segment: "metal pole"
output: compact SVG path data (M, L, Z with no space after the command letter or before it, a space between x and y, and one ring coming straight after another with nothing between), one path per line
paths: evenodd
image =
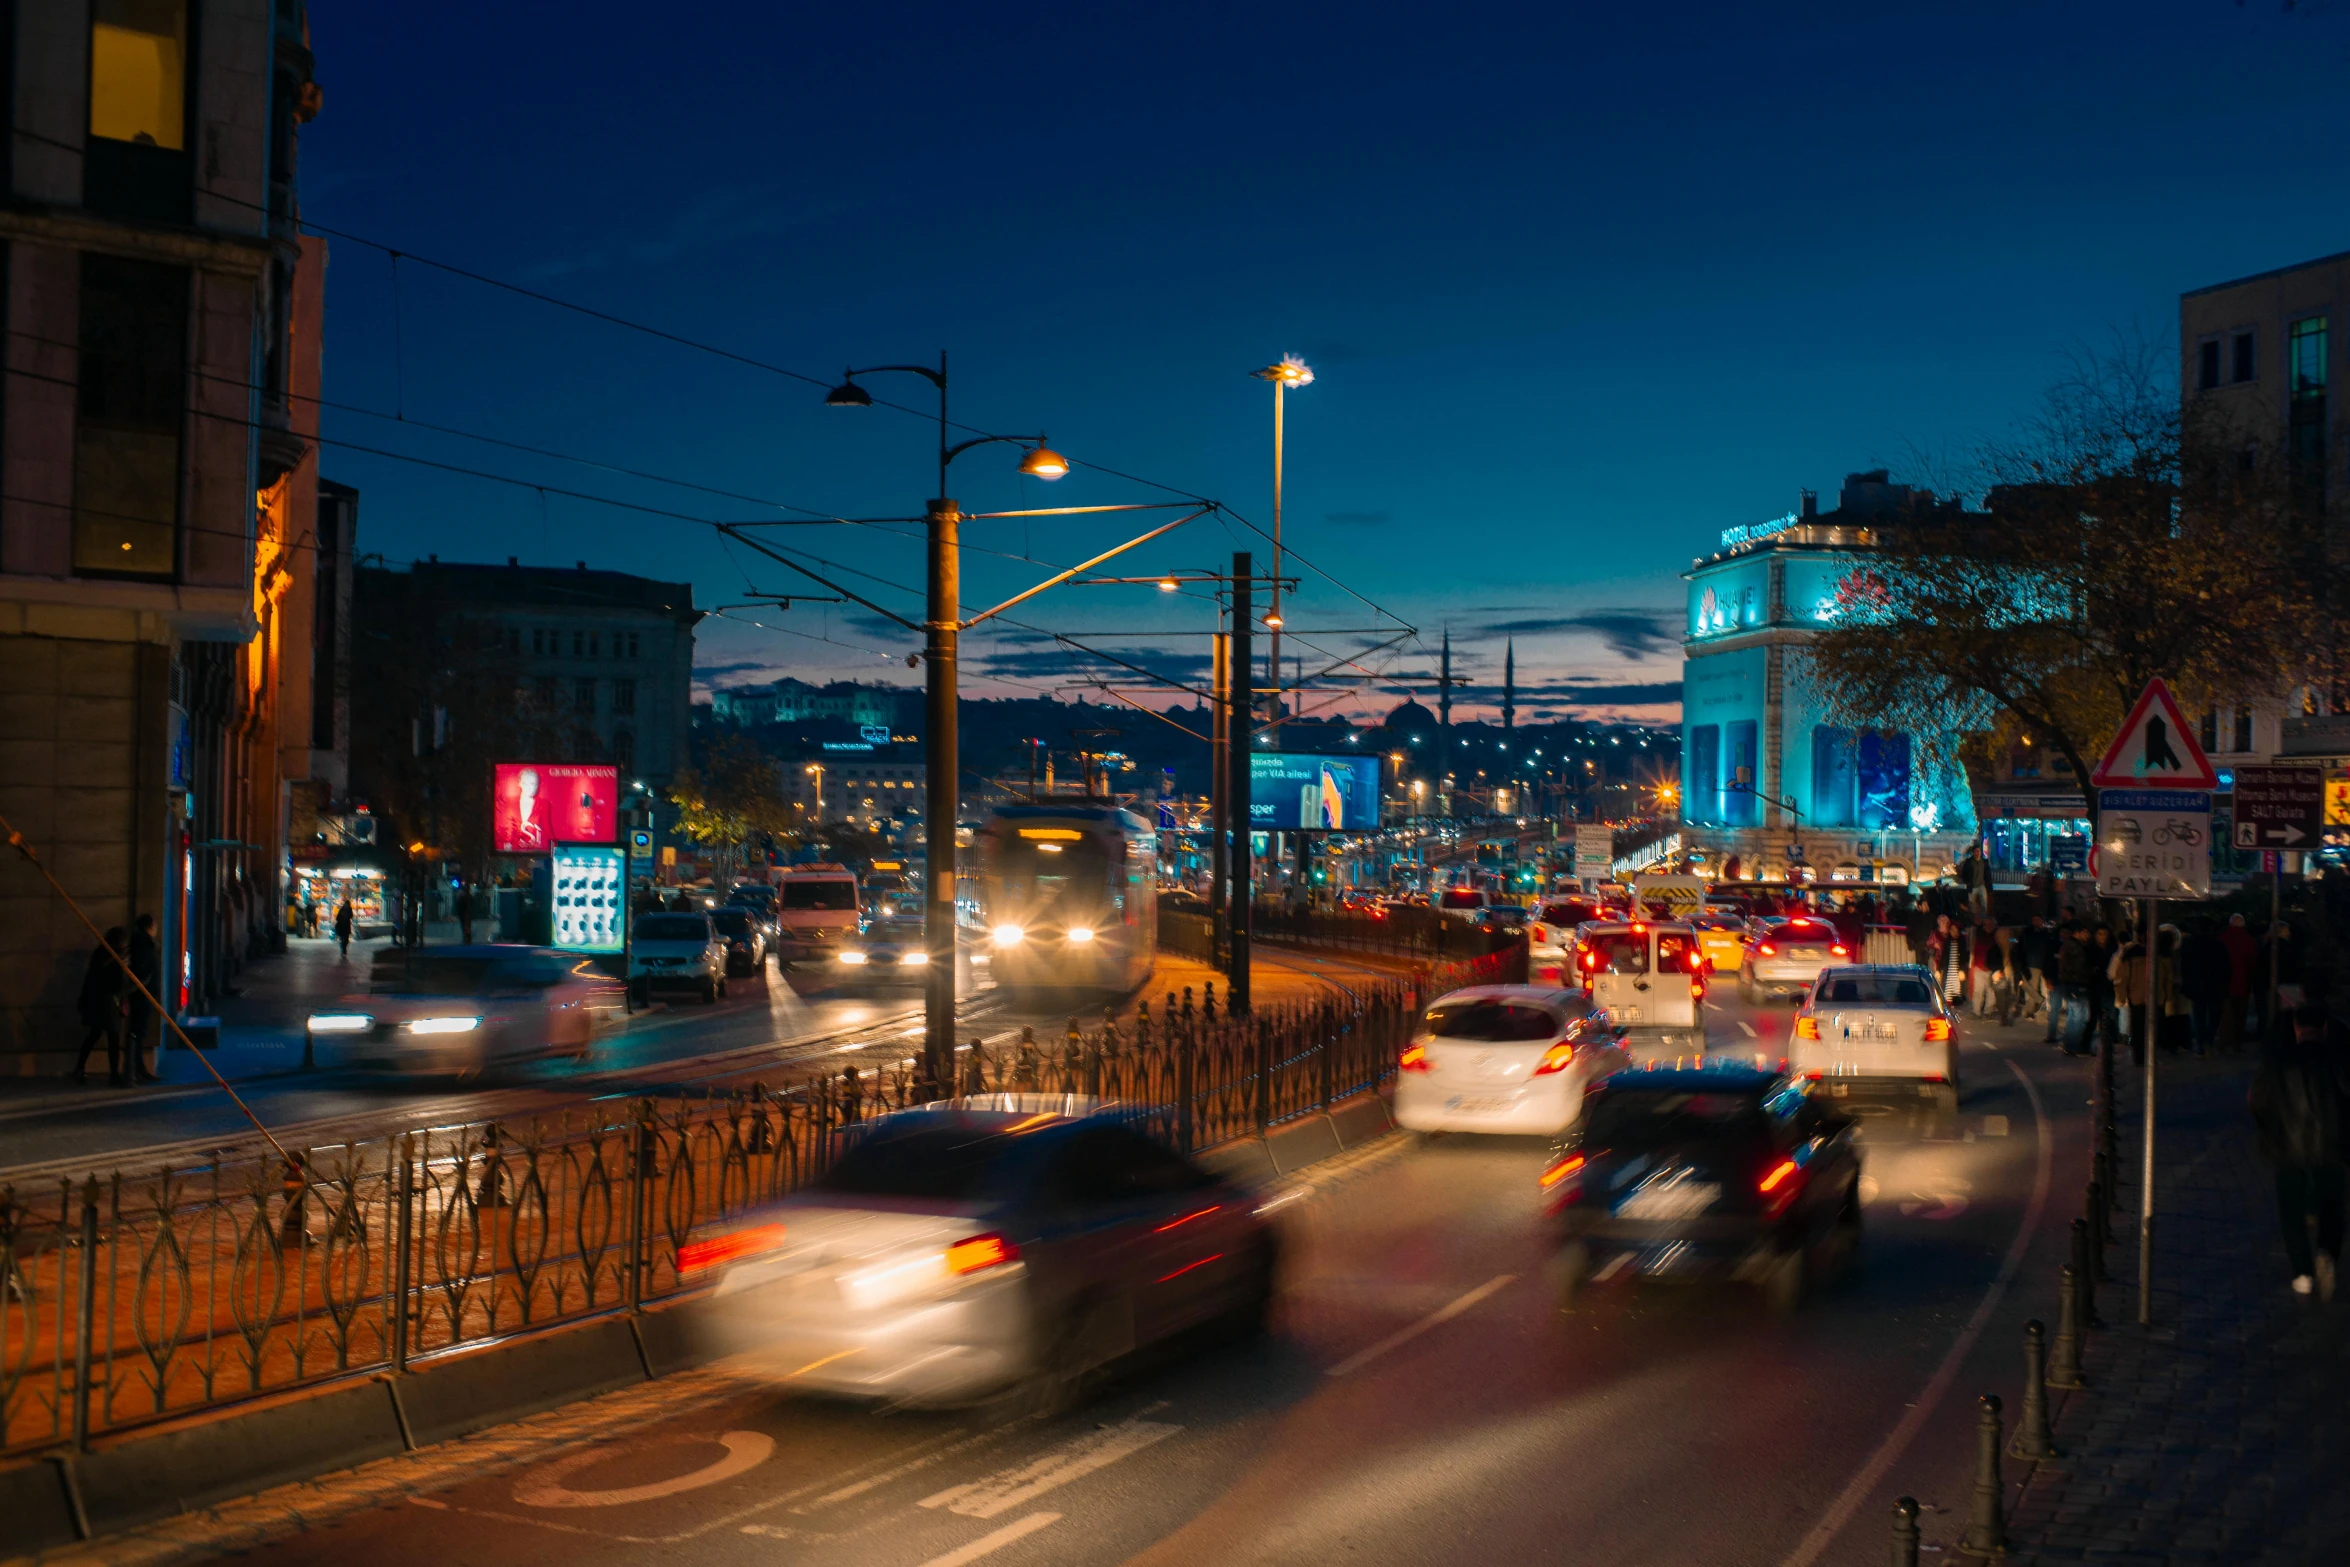
M1275 389L1273 518L1273 569L1269 597L1269 621L1268 668L1271 675L1272 701L1269 726L1278 750L1283 706L1281 670L1281 584L1284 551L1282 542L1285 382L1277 378L1273 382Z
M1230 823L1230 839L1228 1011L1238 1015L1250 1008L1251 860L1250 777L1253 742L1252 657L1252 559L1244 550L1233 555L1231 645L1228 666L1227 813Z
M89 1451L92 1342L94 1331L98 1229L98 1186L93 1176L85 1184L79 1236L81 1250L76 1274L77 1282L75 1366L72 1413L73 1447L78 1452Z
M623 852L623 874L619 890L619 914L623 943L621 956L624 1006L624 1014L633 1015L634 986L631 978L633 909L632 897L633 835L634 830L633 819L621 829L621 845Z
M2272 1038L2277 1037L2277 1012L2279 996L2279 962L2280 952L2277 933L2281 910L2281 884L2285 862L2285 851L2276 851L2275 868L2271 873L2271 914L2268 929L2270 955L2268 997L2261 1019L2263 1030Z
M951 1093L956 993L956 840L958 769L959 510L952 498L932 500L928 508L928 607L925 662L927 714L926 770L925 1011L924 1077L931 1098Z
M397 1142L398 1163L394 1198L396 1205L393 1270L394 1280L388 1305L390 1318L392 1371L405 1373L410 1349L408 1294L413 1265L414 1152L409 1135L404 1134Z
M2154 1006L2156 953L2153 920L2153 900L2141 899L2141 943L2146 963L2143 1078L2144 1082L2139 1240L2137 1322L2143 1326L2151 1323L2152 1253L2155 1190L2157 1057Z
M1211 883L1210 887L1211 963L1222 957L1227 938L1230 811L1229 805L1230 685L1229 635L1219 630L1212 638L1211 794Z

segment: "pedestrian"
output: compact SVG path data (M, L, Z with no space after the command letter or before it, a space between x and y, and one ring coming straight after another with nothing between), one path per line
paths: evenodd
M1935 915L1929 911L1922 900L1911 901L1904 918L1906 940L1916 963L1932 972L1934 968L1933 939L1938 927Z
M2052 1036L2054 1003L2052 986L2057 937L2045 914L2034 911L2011 946L2020 1002L2018 1020L2028 1021L2045 1009L2050 1012Z
M126 1051L131 1074L140 1082L157 1081L146 1055L148 1032L156 1026L158 1015L154 1004L147 1000L147 994L160 998L161 973L160 950L155 934L156 921L152 914L141 912L134 920L126 951L130 972L145 989L145 996L127 983L124 990L127 1010Z
M2111 927L2100 924L2091 928L2089 935L2091 970L2088 982L2088 1004L2091 1036L2102 1044L2092 1044L2090 1049L2111 1048L2120 1041L2120 1023L2116 1011L2114 968L2118 955L2118 945Z
M2199 922L2182 943L2179 956L2179 986L2192 1012L2192 1044L2197 1054L2206 1053L2218 1043L2223 1012L2232 979L2233 962L2226 944L2207 922Z
M2283 1037L2286 1023L2305 998L2303 958L2301 944L2287 921L2279 919L2267 936L2268 965L2274 974L2277 1017L2266 1021L2266 1032L2271 1038Z
M2049 1025L2045 1041L2058 1043L2067 1055L2083 1054L2095 1048L2094 978L2098 960L2087 930L2078 921L2067 921L2059 939L2049 1006Z
M2191 1005L2182 985L2184 939L2177 925L2165 923L2158 928L2156 946L2157 962L2156 985L2157 1000L2154 1018L2157 1044L2166 1052L2176 1054L2187 1048L2191 1033Z
M469 885L458 890L455 898L457 918L460 924L461 943L470 946L473 941L474 907L474 889Z
M333 928L343 958L347 960L355 921L354 910L347 894L336 911Z
M1967 935L1948 913L1937 915L1933 935L1930 940L1931 965L1945 1001L1963 1005L1969 963Z
M2230 959L2230 977L2222 1006L2219 1039L2222 1048L2231 1051L2240 1050L2243 1045L2249 1008L2258 966L2258 945L2250 933L2243 913L2231 914L2218 936Z
M93 1049L102 1039L106 1048L110 1083L116 1086L128 1085L121 1060L126 982L120 958L126 948L127 934L120 926L109 928L88 961L78 997L78 1012L85 1029L73 1075L76 1083L87 1083L87 1066Z
M1977 923L1969 939L1969 980L1972 1012L1975 1018L1982 1019L1998 1009L1997 987L1999 975L2005 964L2005 954L1996 925L1987 918Z
M2290 1037L2268 1044L2250 1088L2249 1106L2262 1156L2274 1164L2278 1214L2295 1294L2332 1298L2345 1221L2344 1116L2350 1109L2350 1086L2346 1086L2342 1032L2317 1004L2305 1003L2292 1014ZM2316 1229L2314 1250L2310 1231L2312 1219Z

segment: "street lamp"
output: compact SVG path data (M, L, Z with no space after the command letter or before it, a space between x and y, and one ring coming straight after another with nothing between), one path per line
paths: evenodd
M1265 623L1270 632L1268 658L1273 703L1271 729L1278 738L1283 708L1281 681L1281 580L1283 573L1283 523L1284 415L1286 391L1313 383L1314 375L1310 368L1296 355L1285 355L1279 362L1252 372L1255 377L1272 383L1274 390L1273 580Z
M804 769L805 774L814 777L816 797L815 818L819 831L823 822L823 773L824 769L822 764L809 764Z
M956 824L958 816L958 645L960 625L959 542L960 511L946 490L951 461L974 447L1001 442L1024 446L1019 472L1051 481L1069 472L1069 462L1046 444L1046 438L981 435L950 445L948 360L943 350L936 368L919 365L887 365L845 371L843 383L826 394L828 407L871 407L872 399L855 378L876 373L909 373L928 379L938 392L937 490L926 509L928 608L925 621L926 728L925 873L925 1072L931 1091L944 1096L953 1084L957 958L956 885Z

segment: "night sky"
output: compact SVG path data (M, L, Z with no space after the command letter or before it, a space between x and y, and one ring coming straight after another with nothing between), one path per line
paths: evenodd
M303 136L303 209L312 221L828 380L843 367L953 355L956 417L994 433L1045 433L1069 457L1224 503L1269 527L1271 391L1247 372L1294 352L1320 377L1290 398L1288 538L1311 566L1288 624L1334 655L1382 639L1346 630L1409 622L1422 638L1367 661L1385 675L1427 674L1446 625L1469 673L1498 685L1503 634L1516 633L1522 714L1675 715L1682 571L1727 525L1771 516L1863 467L1909 476L2010 426L2077 346L2172 333L2180 290L2350 248L2342 118L2350 11L2304 4L1909 5L1525 7L510 6L311 4L324 113ZM609 326L404 261L338 239L328 275L327 383L328 411L325 474L362 487L362 547L388 556L590 564L691 581L705 607L812 586L689 520L917 514L934 485L929 426L900 412L824 408L821 387ZM703 623L702 679L730 684L774 672L912 681L909 633L847 605L737 610ZM1028 628L1087 632L1157 670L1197 675L1212 605L1146 588L1087 588L1024 605ZM1119 516L970 525L965 598L983 606L1141 529ZM1011 446L962 457L952 489L967 510L1167 499L1170 492L1084 468L1055 486L1018 478ZM917 618L920 552L887 527L778 529L778 542L871 574L851 584ZM1073 693L1070 655L1037 631L1008 627L967 649L971 691ZM1207 519L1134 554L1132 572L1211 566L1264 539ZM685 480L750 499L700 493L423 430L430 423ZM934 408L927 383L899 375L869 381L876 399ZM513 485L365 454L356 444L523 481ZM1382 682L1330 709L1384 710L1404 687ZM626 511L532 486L602 495L680 517Z

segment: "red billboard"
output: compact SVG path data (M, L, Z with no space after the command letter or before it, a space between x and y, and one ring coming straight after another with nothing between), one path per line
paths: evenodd
M614 765L519 763L495 765L493 828L495 853L544 854L560 843L611 844L617 841L618 770Z

